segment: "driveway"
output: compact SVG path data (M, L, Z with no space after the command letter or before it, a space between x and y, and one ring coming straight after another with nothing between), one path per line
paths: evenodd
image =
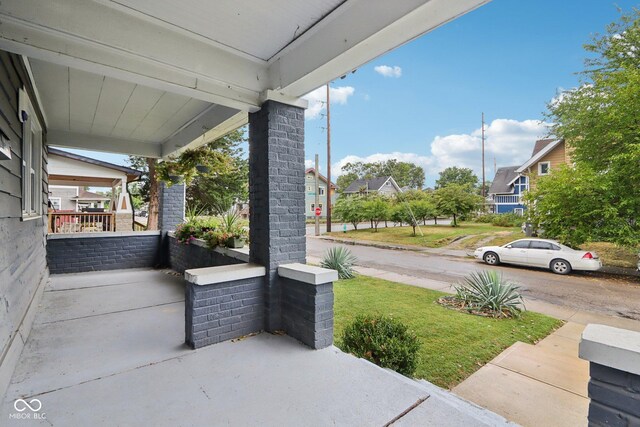
M601 276L597 274L577 273L567 276L561 276L542 270L505 266L493 267L503 273L504 277L513 281L522 287L524 296L557 305L585 311L640 320L640 281L630 278ZM347 246L358 258L358 265L394 272L411 276L455 283L470 273L487 268L487 266L474 260L403 251L349 245ZM337 244L312 237L307 239L307 255L321 257L327 249Z

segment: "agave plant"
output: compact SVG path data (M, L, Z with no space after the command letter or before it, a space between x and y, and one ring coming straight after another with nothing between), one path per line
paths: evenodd
M469 309L492 313L495 317L517 317L525 309L524 302L520 293L520 288L507 280L503 279L502 275L495 271L482 271L473 273L464 279L462 283L455 286L456 294L456 298L464 302Z
M332 269L337 271L340 279L347 279L352 278L355 276L352 268L357 259L351 252L350 250L344 247L333 247L326 252L320 265L325 268Z

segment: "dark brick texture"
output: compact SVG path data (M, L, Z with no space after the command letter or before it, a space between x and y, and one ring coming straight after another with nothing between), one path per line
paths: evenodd
M640 376L591 362L590 367L590 379L588 390L591 401L588 416L589 426L636 426L640 426Z
M186 343L194 349L264 330L264 277L253 278L208 285L197 285L187 282L185 290L185 315Z
M172 269L180 273L184 273L184 271L190 269L224 265L239 264L243 263L243 261L223 255L208 248L192 244L187 245L180 243L173 237L169 237L169 243L168 247L169 253L169 262Z
M259 112L249 114L249 182L250 216L250 261L265 266L267 270L265 302L266 319L265 328L269 331L274 331L282 328L281 292L277 270L278 264L297 262L305 263L306 254L305 230L304 123L304 109L272 101L266 101Z
M286 278L280 278L283 304L282 310L283 326L287 334L299 340L303 343L315 349L324 348L333 344L333 306L334 300L333 283L314 285L296 281Z
M88 237L60 239L50 239L47 243L47 260L51 274L87 272L88 271L108 270L132 268L145 268L156 267L159 261L160 239L160 234L145 235Z

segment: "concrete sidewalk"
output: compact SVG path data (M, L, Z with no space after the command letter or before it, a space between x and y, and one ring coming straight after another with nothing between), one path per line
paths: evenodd
M578 347L582 332L588 323L597 323L631 330L640 331L640 322L629 319L595 314L527 298L525 302L528 310L545 314L566 321L563 326L535 345L517 342L452 390L454 393L523 426L586 426L589 401L586 393L589 379L588 362L578 358ZM450 293L454 291L447 282L421 278L365 267L355 267L358 273L395 282ZM308 258L308 262L319 263L318 258Z

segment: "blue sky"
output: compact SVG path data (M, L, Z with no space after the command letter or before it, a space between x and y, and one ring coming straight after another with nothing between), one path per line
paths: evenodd
M498 167L522 163L528 158L536 138L544 136L546 131L541 121L548 102L561 90L576 86L586 53L582 47L594 33L603 33L607 24L619 18L618 7L627 12L638 3L625 0L496 0L363 66L355 73L332 82L332 170L334 178L344 162L357 160L372 161L393 158L413 162L425 168L427 186L432 186L440 170L448 166L470 167L480 173L480 131L481 112L485 113L487 136L487 178L492 179L494 159ZM309 164L317 151L322 165L326 163L326 137L323 104L325 88L308 95L310 102L306 124L306 157ZM123 157L95 153L91 156L123 164Z

